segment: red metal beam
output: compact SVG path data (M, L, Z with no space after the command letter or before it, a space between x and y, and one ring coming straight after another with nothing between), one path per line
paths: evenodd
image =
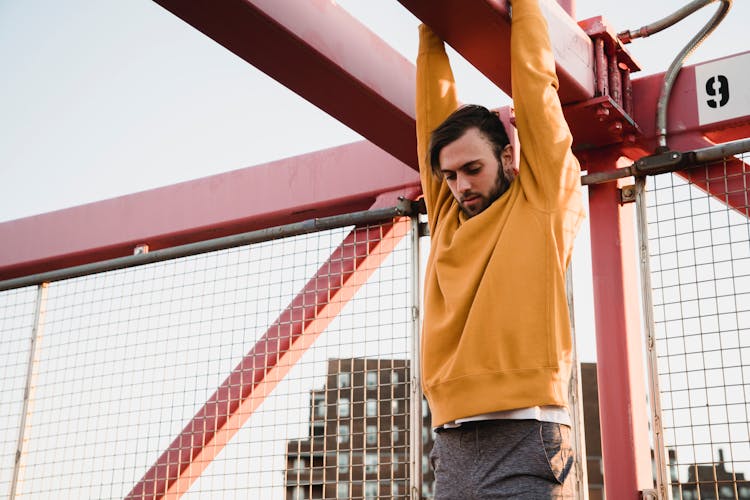
M510 25L507 0L398 0L413 14L425 23L507 94L511 96L510 73ZM560 84L559 93L563 104L589 99L595 95L593 51L590 39L563 8L552 0L542 0L540 4L548 22L551 40L557 64L557 72Z
M227 48L332 115L413 168L417 168L414 153L414 66L345 11L329 2L310 0L290 4L268 0L229 0L224 2L156 0L161 4ZM641 133L611 117L605 125L597 119L599 108L610 104L598 102L606 97L595 98L594 51L589 37L558 4L551 0L542 0L556 58L561 98L574 138L574 148L596 149L618 142L624 154L635 158L649 154L655 150L655 111L663 74L632 80L632 100L637 103L632 116ZM508 59L510 26L507 11L508 0L398 0L409 10L426 23L504 91L511 92ZM696 68L710 68L714 61L684 68L673 89L668 124L670 137L700 130L717 143L750 135L750 109L728 120L708 123L700 122L697 107L700 89L695 86ZM605 20L597 18L595 25L608 26ZM734 56L725 59L731 65Z
M750 218L750 165L749 165L733 157L722 162L718 162L705 166L677 173L697 187L733 209L745 217Z
M707 146L703 137L715 144L750 137L750 100L747 99L746 82L730 80L732 96L723 106L717 106L721 102L719 96L708 95L706 88L709 78L721 74L731 74L739 68L746 68L750 63L750 51L683 67L674 85L669 102L667 120L667 141L670 148L677 150L690 150ZM664 77L663 73L633 80L633 101L638 104L634 106L633 118L640 127L643 134L632 147L636 150L630 150L631 146L625 144L625 151L629 156L634 157L653 153L656 148L656 107ZM716 108L711 108L708 101L714 101Z
M638 252L633 236L634 204L620 205L617 183L611 182L589 187L589 200L596 335L599 405L606 497L635 500L641 497L639 492L652 487L646 401L646 392L636 277L637 273L634 256ZM617 156L602 156L586 165L590 172L615 169Z
M179 498L200 475L207 465L213 460L282 379L401 240L409 231L410 223L407 218L380 226L354 229L338 247L248 353L126 497L131 500ZM380 198L372 208L387 207L396 193ZM406 195L415 197L419 191L412 190Z
M718 201L724 204L750 219L750 165L735 157L730 157L723 161L719 161L703 166L675 173L687 180L700 189L711 195ZM697 133L679 135L671 144L680 150L697 149L713 146L715 144L702 135Z
M412 64L344 10L329 0L310 0L289 2L274 0L154 0L159 4L256 67L353 129L403 162L416 168L416 142L414 122L414 100L415 70Z
M367 209L380 193L409 189L419 184L417 173L372 144L360 142L187 182L26 218L0 223L0 280L133 254L134 245L145 243L153 250L313 218ZM398 203L394 194L392 205Z

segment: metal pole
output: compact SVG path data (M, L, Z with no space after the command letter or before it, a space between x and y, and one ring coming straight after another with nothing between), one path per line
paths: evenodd
M643 175L656 175L670 172L687 171L705 164L725 159L731 156L745 153L750 151L750 137L686 152L671 151L661 154L643 157L631 165L613 170L592 173L581 176L581 185L592 185L615 181L620 178Z
M26 438L26 433L33 404L33 392L35 388L36 366L38 361L39 347L43 331L48 283L42 283L38 286L34 320L32 331L27 370L27 374L23 405L13 473L9 500L15 500L18 486L22 480L22 463Z
M585 428L583 414L583 404L580 371L580 364L577 352L577 345L575 329L572 262L566 272L566 292L571 326L572 356L572 364L569 387L569 403L573 427L573 438L575 445L576 475L576 495L579 500L588 500L587 467L585 437Z
M589 187L589 205L596 333L598 386L605 492L607 498L638 499L641 491L653 486L648 428L648 411L646 405L646 387L639 305L638 301L637 266L634 257L637 247L634 231L635 218L634 207L618 204L619 194L616 183L605 183ZM588 164L589 172L609 168L615 162L612 158L602 157Z
M412 328L411 371L410 384L411 388L410 409L411 418L410 449L411 500L418 500L422 498L422 464L423 444L421 431L423 423L422 411L423 397L420 379L420 351L421 309L420 305L421 295L421 275L420 271L421 265L419 219L419 215L413 215L411 219L412 223L411 234L412 253L411 258L411 304L412 314L411 318Z
M652 288L649 256L648 229L645 177L641 176L636 178L636 199L638 234L640 255L641 289L645 334L648 359L647 364L648 368L649 388L651 395L650 405L654 440L654 458L656 473L657 498L664 500L670 498L667 494L667 487L669 483L667 476L668 458L665 449L663 430L661 420L662 411L660 401L659 379L654 322Z
M410 200L402 199L397 206L309 220L291 224L234 235L123 257L8 280L0 281L0 291L8 290L48 282L56 281L162 261L277 239L344 227L380 223L398 216L411 215L414 209Z

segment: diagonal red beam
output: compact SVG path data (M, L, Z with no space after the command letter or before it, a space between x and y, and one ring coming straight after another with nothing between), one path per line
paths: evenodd
M415 172L379 148L367 142L359 142L147 191L21 219L0 223L0 280L129 255L133 253L134 246L144 242L152 250L319 217L366 210L381 193L418 186L419 180ZM391 206L397 203L395 194Z
M508 0L399 0L411 13L428 25L479 70L507 94L511 96L510 71L510 26ZM551 40L557 64L557 72L560 84L559 93L563 104L593 98L595 88L593 50L591 40L563 8L553 0L542 0L540 4L543 10L549 26Z
M676 173L719 201L725 204L744 216L750 219L750 166L737 158L731 157L722 162L717 162L706 166Z
M154 0L159 4L231 51L353 129L403 162L416 168L416 143L414 123L414 100L415 70L412 64L344 10L329 0L280 1L276 0Z
M717 161L703 166L681 171L675 173L724 204L750 219L750 165L735 157L730 157L721 161ZM673 143L677 150L700 149L716 145L711 141L699 134L679 136Z
M415 169L413 121L414 66L333 2L314 0L295 1L293 9L288 3L269 0L228 0L224 2L157 0L162 5L224 46L321 108ZM506 0L398 0L408 9L433 29L502 89L510 91L508 56L510 27ZM560 93L574 138L574 147L600 148L612 142L592 112L581 113L579 108L592 104L595 111L593 49L589 37L554 0L542 0L550 31L560 84ZM673 89L668 126L670 136L701 130L717 143L750 135L747 111L729 119L709 122L701 121L697 109L702 85L695 85L696 74L708 67L704 63L684 68ZM637 158L655 150L655 108L663 78L661 74L633 80L634 120L642 132L641 137L621 137L624 154ZM593 143L585 142L587 129L599 131ZM732 66L745 67L732 59L726 58Z
M355 228L337 248L209 399L125 498L131 500L179 498L199 476L288 372L407 233L410 227L410 219L403 218L394 222L372 227ZM371 208L378 208L390 204L390 195ZM408 195L415 196L419 193L414 190Z

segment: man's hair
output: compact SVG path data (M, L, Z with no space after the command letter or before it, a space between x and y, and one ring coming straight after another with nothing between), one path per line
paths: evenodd
M442 176L439 159L440 152L447 145L458 139L468 130L476 127L480 132L493 146L493 151L502 175L502 166L501 155L504 148L510 143L504 126L497 113L479 105L464 105L456 110L437 127L431 134L429 148L429 160L432 171L438 177Z

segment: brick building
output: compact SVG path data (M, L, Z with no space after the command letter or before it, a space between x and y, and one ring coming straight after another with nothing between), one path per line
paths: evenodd
M290 500L321 498L409 498L410 400L410 370L407 360L354 358L329 360L325 387L310 393L310 439L292 440L287 443L286 498ZM431 449L432 434L429 428L429 415L426 403L422 418L423 446L423 495L430 499L433 476L426 457Z
M286 500L354 498L409 498L410 478L409 450L410 446L410 371L408 359L348 358L350 359L329 359L325 387L310 392L309 439L294 440L287 442L287 467L285 472ZM726 470L722 451L717 464L690 466L688 482L673 486L673 499L690 500L700 498L705 499L750 499L750 481L744 480L744 475ZM581 373L589 500L604 500L604 480L599 419L596 363L581 363ZM420 421L423 446L420 468L422 473L422 498L432 499L434 478L428 459L433 442L428 405L424 402ZM670 450L670 457L674 462L674 452ZM673 470L673 482L678 480Z

